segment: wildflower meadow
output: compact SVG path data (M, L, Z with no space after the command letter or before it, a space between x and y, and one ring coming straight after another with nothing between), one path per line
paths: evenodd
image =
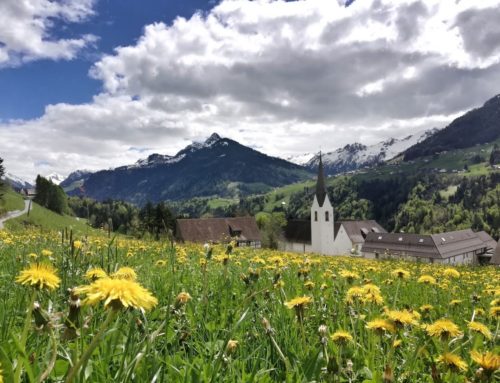
M0 382L382 382L499 382L500 269L492 267L452 267L396 261L371 261L358 258L316 256L237 247L233 244L212 246L177 244L167 241L139 241L122 238L91 237L73 238L65 234L30 231L15 234L0 230Z

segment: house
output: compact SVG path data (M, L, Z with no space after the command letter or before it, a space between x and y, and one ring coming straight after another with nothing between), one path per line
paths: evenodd
M339 255L348 254L359 255L367 234L372 232L377 233L384 233L387 231L375 221L371 220L345 220L334 222L334 210L327 194L322 159L320 154L316 189L311 208L311 220L291 220L287 222L280 245L280 249L286 251L307 253L310 252L327 255Z
M240 247L249 246L257 248L261 248L261 235L254 217L236 217L234 218L211 218L189 219L177 219L176 224L176 235L177 239L183 242L208 243L208 242L217 243L226 243L234 239Z
M19 192L19 193L25 197L31 198L36 196L36 189L32 188L21 188Z
M474 233L471 229L463 230L444 233L427 235L399 233L369 233L366 238L362 249L362 253L365 258L380 259L400 259L432 263L457 264L477 264L482 256L486 255L492 243L484 234Z
M490 261L490 264L498 266L500 266L500 242L499 242L496 247L495 253L493 255Z

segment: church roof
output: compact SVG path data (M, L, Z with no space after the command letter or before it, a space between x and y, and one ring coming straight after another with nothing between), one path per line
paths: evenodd
M319 206L322 207L326 198L327 194L327 193L324 174L324 170L321 153L320 154L318 169L318 174L316 188L316 197L318 201Z
M366 238L369 233L386 233L387 231L380 225L374 220L344 220L342 221L337 221L335 224L335 230L334 234L336 239L341 226L343 226L348 236L352 243L364 243Z

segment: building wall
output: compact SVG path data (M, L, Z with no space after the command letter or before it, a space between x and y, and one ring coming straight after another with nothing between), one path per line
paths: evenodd
M312 252L312 248L311 244L306 243L294 242L284 241L280 241L279 244L279 250L288 252L303 253L310 253Z
M449 265L477 264L477 255L473 252L466 253L462 254L456 256L443 259L430 258L418 256L389 254L369 252L362 252L364 258L371 259L394 259L426 263L451 264Z
M311 246L312 252L327 255L335 255L334 240L334 213L333 208L327 196L326 197L322 207L320 207L315 195L311 210ZM325 218L325 213L328 213L329 219L327 222ZM317 220L315 219L317 214Z
M341 226L334 241L334 253L338 255L352 255L352 251L355 246L353 244L343 226Z

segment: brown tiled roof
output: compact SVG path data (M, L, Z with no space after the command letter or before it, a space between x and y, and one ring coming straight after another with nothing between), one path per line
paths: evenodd
M345 220L336 222L335 227L335 239L341 226L343 226L348 236L353 243L364 243L366 236L370 233L386 233L387 231L374 220Z
M290 242L307 243L311 243L311 222L308 220L289 220L286 225L284 229L284 236L286 240Z
M469 252L486 249L486 245L480 237L469 229L465 230L457 231L438 234L426 235L399 233L381 233L383 234L369 233L367 236L363 247L363 251L368 252L376 252L381 253L388 252L397 255L407 255L430 258L440 258L444 259Z
M229 241L233 237L237 237L237 239L245 241L261 241L261 235L254 217L237 217L233 218L212 218L190 219L178 219L176 223L176 237L183 241L203 243L208 241L219 242ZM242 232L238 235L234 232Z

